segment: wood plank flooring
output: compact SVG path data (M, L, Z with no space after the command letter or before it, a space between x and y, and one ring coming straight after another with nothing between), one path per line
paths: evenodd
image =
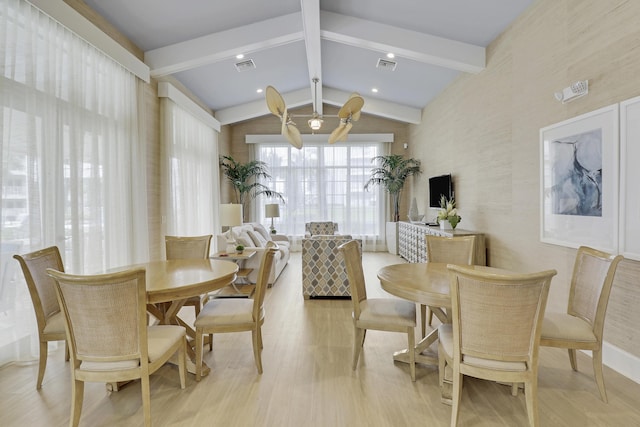
M204 353L212 372L198 384L189 373L185 390L180 390L177 368L169 364L151 377L151 406L153 425L158 426L382 426L449 426L451 408L440 402L437 371L434 367L418 366L416 383L411 382L407 366L392 361L392 353L407 344L403 334L368 331L360 364L355 372L351 370L352 345L351 302L347 300L304 300L301 294L300 252L294 254L274 287L268 289L266 302L267 316L264 329L263 375L258 375L254 364L249 333L214 335L214 351ZM640 386L607 368L605 377L610 403L601 402L593 377L590 358L582 353L578 355L579 373L571 371L566 350L542 348L539 384L540 426L640 426ZM0 368L0 426L68 426L70 410L70 376L62 348L51 353L41 392L35 390L37 363ZM510 396L510 387L465 377L459 426L527 426L524 394ZM109 395L104 384L86 384L81 426L141 426L143 421L139 381ZM383 265L402 262L398 257L381 253L364 253L364 260L369 297L385 295L376 278L376 272ZM185 317L193 316L193 310L185 310Z

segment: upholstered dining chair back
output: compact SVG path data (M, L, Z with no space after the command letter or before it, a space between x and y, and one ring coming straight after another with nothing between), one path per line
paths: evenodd
M151 426L149 380L150 375L177 353L178 358L181 387L185 387L186 355L186 336L184 327L171 325L148 326L146 311L146 276L144 268L99 275L70 275L48 268L47 273L54 279L57 298L64 315L72 365L72 405L71 426L78 426L82 406L84 381L109 383L137 379L141 379L143 409L146 425Z
M264 314L264 302L270 274L273 267L273 260L278 249L278 244L273 241L268 241L265 246L266 250L261 260L253 299L254 299L253 310L253 319L258 322L263 312Z
M426 242L427 258L428 262L448 263L462 265L472 265L475 257L475 243L476 237L472 235L468 236L460 236L446 237L442 236L426 235Z
M577 254L572 277L568 305L568 314L581 318L589 322L593 327L596 335L602 336L604 320L615 273L618 263L623 259L621 255L616 256L587 247L580 247Z
M476 237L473 235L448 237L444 236L426 235L426 254L427 262L448 263L460 265L470 265L474 264L476 245ZM447 316L443 309L439 307L427 307L424 305L420 305L421 328L422 336L426 335L426 325L432 325L433 314L445 324Z
M608 402L604 380L602 364L602 349L604 325L607 306L616 270L619 262L624 258L620 255L615 255L583 246L578 249L569 292L568 307L566 313L547 312L543 323L540 344L546 346L568 349L570 363L573 370L577 371L576 349L591 350L594 374L601 398L604 402Z
M39 371L36 387L40 390L45 372L49 341L55 341L66 340L63 317L56 297L54 280L48 276L46 270L52 268L61 271L65 271L59 250L55 245L41 250L22 255L13 255L19 263L22 269L32 302L36 316L40 345ZM66 355L67 361L69 353L67 349Z
M176 236L165 236L166 260L176 259L205 259L209 257L210 246L212 235L205 235L201 236L192 236L188 237Z
M351 240L350 242L344 243L341 247L342 252L349 282L349 287L351 291L351 297L353 308L354 318L359 320L361 312L361 302L367 299L366 283L362 266L362 259L361 246L356 240Z
M440 325L439 336L440 382L442 386L445 362L451 364L453 372L452 427L457 423L463 375L489 380L511 383L524 383L528 417L531 426L538 426L537 403L537 379L539 352L539 338L551 280L557 271L552 270L529 274L496 274L465 266L449 265L453 324Z
M209 257L211 239L213 235L205 235L201 236L165 236L166 260L182 259L205 259ZM202 305L200 296L195 296L188 299L184 304L186 306L193 306L196 317L199 313Z

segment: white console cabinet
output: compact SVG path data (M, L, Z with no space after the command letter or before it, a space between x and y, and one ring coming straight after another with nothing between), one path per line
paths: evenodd
M486 265L486 250L484 234L462 229L448 230L443 230L438 227L433 227L405 222L399 222L398 239L398 245L399 255L408 261L414 263L422 263L427 261L426 252L426 235L447 236L445 237L472 235L476 235L475 265Z

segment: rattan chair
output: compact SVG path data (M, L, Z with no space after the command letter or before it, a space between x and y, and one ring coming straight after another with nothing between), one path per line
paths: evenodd
M166 260L179 259L207 259L209 256L212 235L204 235L202 236L192 236L188 237L176 236L165 236ZM194 306L196 317L199 313L202 305L200 296L188 298L184 305L189 306Z
M108 274L88 276L69 275L49 268L47 273L55 279L56 294L64 315L72 365L72 402L70 426L78 426L81 414L85 382L101 382L110 383L140 379L145 426L151 426L149 375L164 365L173 356L177 354L181 388L185 388L186 376L186 333L184 327L173 325L151 326L147 325L145 269L137 269Z
M203 307L194 324L196 331L195 349L196 353L196 381L200 381L202 374L203 344L205 334L209 335L210 350L212 350L212 334L219 333L251 331L254 357L259 375L263 372L261 354L263 346L261 328L265 319L264 300L269 278L273 267L273 260L278 248L276 242L268 241L262 256L255 288L253 299L243 298L218 298L210 299Z
M39 339L39 364L36 388L41 388L46 366L49 341L65 341L66 337L63 316L57 301L53 279L46 274L47 268L52 268L60 271L64 271L63 263L57 246L53 246L38 251L22 255L13 255L20 263L30 295L36 316ZM69 348L65 342L65 360L69 360Z
M591 350L593 363L594 375L602 400L608 402L604 381L602 365L602 354L603 332L606 311L613 281L618 263L624 258L620 255L616 256L583 246L578 249L571 282L567 313L548 312L543 322L540 345L550 347L567 348L572 369L577 372L576 349Z
M459 412L463 375L489 380L511 383L524 383L528 418L531 426L538 426L537 393L537 382L540 332L551 280L557 271L553 270L530 274L496 274L463 266L449 265L453 324L439 325L439 385L444 386L445 369L447 364L453 369L452 386L452 409L451 426L456 426Z
M340 245L339 250L343 256L350 287L353 306L354 346L352 369L356 369L365 338L366 330L374 330L407 333L408 341L408 350L411 380L415 382L415 343L416 309L415 304L401 299L381 298L367 299L366 287L362 265L361 251L359 242L353 240Z
M469 236L459 236L447 237L430 235L426 235L426 249L428 262L448 263L460 265L473 265L475 256L476 238L474 235ZM438 307L428 307L421 304L421 333L424 338L427 325L431 326L434 312L442 323L447 323L446 315L442 309Z

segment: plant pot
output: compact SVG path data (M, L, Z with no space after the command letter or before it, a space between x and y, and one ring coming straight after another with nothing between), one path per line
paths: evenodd
M441 230L453 230L453 228L449 222L448 220L444 220L440 221L440 226Z
M397 255L399 254L398 235L399 222L386 222L386 241L389 254Z

